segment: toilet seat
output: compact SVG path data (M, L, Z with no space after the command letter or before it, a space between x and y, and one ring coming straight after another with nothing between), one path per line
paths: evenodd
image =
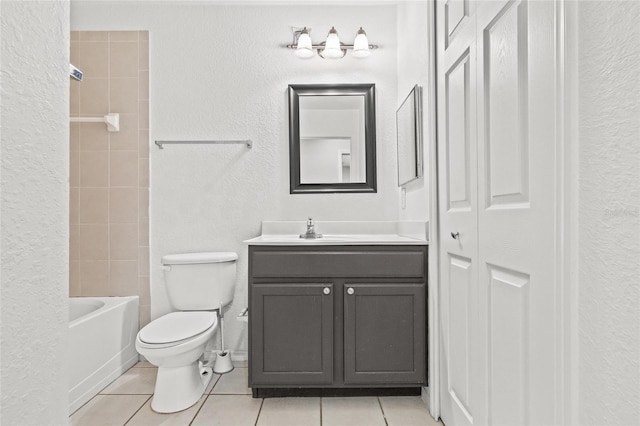
M138 343L145 347L158 349L180 345L208 332L217 325L217 317L216 312L208 311L188 311L186 312L174 312L163 316L153 321L141 329L138 335Z

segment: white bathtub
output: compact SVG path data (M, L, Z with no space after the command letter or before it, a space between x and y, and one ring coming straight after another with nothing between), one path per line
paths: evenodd
M69 414L73 413L96 394L137 362L139 357L135 348L135 340L138 329L138 295L128 297L77 297L69 299L69 343L68 362L70 375L69 386Z

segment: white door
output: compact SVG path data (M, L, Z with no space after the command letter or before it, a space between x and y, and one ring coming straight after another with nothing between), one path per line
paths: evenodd
M447 425L466 425L475 424L482 406L479 402L483 353L480 349L478 289L477 280L478 269L477 152L476 106L476 28L473 2L451 0L437 3L436 17L438 62L437 84L438 88L438 179L440 234L441 333L440 358L441 390L441 416Z
M469 424L557 424L559 397L557 379L559 371L557 323L559 302L556 298L558 193L556 172L558 85L556 35L557 3L552 1L500 0L482 2L450 1L438 3L439 53L438 82L440 103L439 108L439 166L441 258L442 360L441 370L444 385L441 389L442 417L446 425ZM465 115L451 108L461 96L453 78L465 54L469 59L469 81L464 84L464 95L470 104ZM462 179L469 184L469 208L454 205L454 184ZM456 124L464 128L465 151L452 146L461 138L451 126ZM463 155L471 163L456 177L453 163ZM466 26L453 29L450 21ZM450 232L460 232L458 239L451 238Z

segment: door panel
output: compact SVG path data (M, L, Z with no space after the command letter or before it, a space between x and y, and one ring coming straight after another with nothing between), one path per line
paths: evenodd
M476 62L474 2L453 2L436 2L437 26L440 32L437 37L438 61L437 81L438 101L438 170L440 257L440 299L442 325L440 350L441 394L441 414L448 424L463 425L473 424L478 404L477 388L481 381L477 375L480 370L476 365L483 362L478 353L478 340L477 269L477 153L476 130ZM443 23L463 15L451 34Z
M469 172L470 160L470 147L469 138L470 134L469 111L469 97L470 75L469 51L465 50L462 55L445 75L445 91L447 127L447 139L446 143L447 155L447 192L450 210L457 209L469 210L471 206L470 193L471 193Z
M448 33L446 10L457 10L443 0L436 3L438 59L438 179L441 246L440 250L442 326L441 373L442 418L446 424L557 424L559 356L556 352L558 305L555 290L557 273L556 218L559 213L557 175L557 123L558 77L557 36L558 9L555 1L495 0L473 2L469 12L452 33ZM469 161L463 172L455 169L462 161L462 152L468 153ZM462 93L468 98L468 112L459 106ZM461 182L468 182L469 194L462 197ZM461 149L461 135L467 136L468 150ZM468 82L462 76L460 64L465 64ZM469 199L469 208L454 203ZM456 239L449 237L450 232L459 232Z
M425 284L353 284L345 283L344 288L344 384L404 384L408 383L421 384L425 383L425 322Z
M518 272L504 269L490 264L488 268L489 288L489 310L490 314L488 340L491 344L489 352L490 361L489 368L490 372L501 372L497 374L490 374L490 393L493 397L490 409L490 423L500 425L521 425L527 423L527 409L529 373L527 358L529 334L529 276Z
M251 386L267 385L328 384L333 383L333 283L319 283L317 284L262 284L253 286L251 313L260 320L252 322L259 326L252 328L252 344L251 353L252 359ZM325 289L329 289L329 293L325 295Z
M465 20L469 17L470 0L447 0L444 5L446 42L447 46L450 45L458 33L464 28L466 24Z
M489 272L478 274L481 299L489 301L480 310L487 326L486 349L490 359L487 365L489 421L494 424L554 424L558 399L555 375L559 367L555 362L556 322L555 278L556 272L555 222L557 185L555 181L556 141L556 82L557 64L555 38L556 3L549 1L513 1L487 2L477 15L479 56L484 65L479 69L478 116L486 118L478 123L479 165L479 270ZM498 106L503 102L509 104L512 111ZM513 183L496 185L497 179ZM511 123L508 133L504 130L506 121Z
M472 367L471 362L473 355L471 351L473 346L471 340L473 333L471 311L471 303L476 304L471 291L474 287L471 259L450 255L449 270L450 295L449 300L449 311L450 315L448 340L448 351L450 358L448 373L449 381L449 393L468 419L472 423L470 400L471 393L469 379Z
M483 107L486 126L484 135L486 148L484 161L486 166L487 203L489 207L528 202L529 182L528 164L529 160L527 129L528 105L527 87L528 83L527 72L527 12L526 3L518 2L509 2L502 9L482 31L484 44L482 61L484 65L483 91L486 95Z

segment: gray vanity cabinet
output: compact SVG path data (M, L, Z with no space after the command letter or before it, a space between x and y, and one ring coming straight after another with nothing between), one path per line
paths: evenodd
M372 384L403 383L414 384L423 382L425 374L425 286L421 284L379 283L347 284L344 305L344 383L357 385Z
M426 283L427 269L426 246L257 246L249 246L249 387L255 388L321 388L414 387L426 384Z
M255 286L252 292L251 317L261 320L252 322L252 345L251 362L253 367L260 366L252 369L252 382L256 384L285 384L292 385L307 384L320 385L333 383L333 283L270 283Z

